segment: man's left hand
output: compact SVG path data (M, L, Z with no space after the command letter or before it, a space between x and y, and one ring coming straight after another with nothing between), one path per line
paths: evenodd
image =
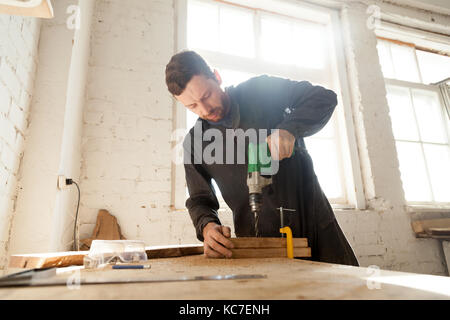
M295 143L295 137L291 133L286 130L282 129L277 129L277 132L274 133L267 137L266 141L267 141L270 151L272 159L281 161L286 158L288 158L292 155ZM278 135L278 140L277 138Z

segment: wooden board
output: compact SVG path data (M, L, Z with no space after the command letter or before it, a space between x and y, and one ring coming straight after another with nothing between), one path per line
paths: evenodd
M178 257L193 255L199 254L203 254L203 244L194 244L190 245L182 245L164 246L160 246L146 247L146 251L148 259Z
M69 252L43 253L34 254L14 255L11 256L9 266L11 268L36 268L59 267L66 267L76 265L83 265L84 256L88 254L88 251L71 251ZM146 252L149 259L159 258L178 257L199 254L203 254L203 244L193 244L191 245L181 245L159 246L152 246L146 247Z
M59 267L66 267L76 265L83 265L84 256L88 254L88 251L71 251L69 252L63 252L34 254L14 255L11 256L9 266L11 268L36 268ZM234 258L279 257L286 257L286 238L255 238L249 237L247 238L233 238L229 239L235 244L235 249L232 250ZM146 251L148 259L165 258L178 257L203 254L203 244L189 244L186 245L152 246L146 247ZM294 238L294 257L310 257L311 253L309 248L307 248L308 243L306 238Z
M70 251L72 252L59 252L34 254L14 255L10 256L9 268L36 268L59 267L65 267L75 265L83 265L83 260L88 251L82 252Z
M287 257L287 252L286 248L257 248L259 249L251 248L247 248L243 249L231 249L232 253L232 259L253 258L280 258ZM294 248L294 257L311 257L311 248Z
M264 279L148 283L82 285L76 289L70 289L66 285L60 286L20 288L0 288L0 300L30 299L87 300L97 299L116 300L128 299L165 300L197 300L201 301L214 299L227 300L262 300L319 299L384 300L450 299L450 277L382 270L373 273L372 269L316 262L297 259L276 258L246 259L207 259L202 255L192 255L187 257L156 259L147 262L152 268L141 270L86 270L81 267L63 268L58 270L57 277L74 277L78 274L83 279L115 278L168 277L259 274L268 276ZM167 310L167 318L181 318L172 310ZM275 319L280 317L271 309L270 316ZM21 270L8 270L9 274Z
M444 219L437 219L417 220L411 222L412 227L417 237L426 238L440 238L440 237L444 238L448 238L449 236L444 235L436 233L436 230L446 229L450 228L450 221L449 217ZM435 231L433 234L433 229Z
M429 228L429 230L432 235L445 236L450 236L450 228Z
M233 243L236 249L247 248L286 248L286 238L278 238L242 237L240 238L232 238L230 239ZM293 238L293 242L294 248L304 248L308 247L308 242L307 238Z

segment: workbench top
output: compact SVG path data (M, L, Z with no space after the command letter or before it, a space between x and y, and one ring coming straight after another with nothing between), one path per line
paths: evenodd
M262 274L268 277L263 279L187 281L183 282L109 284L83 285L78 287L57 286L10 288L0 288L0 299L154 299L213 300L217 299L230 300L329 299L450 299L450 278L448 277L380 270L314 262L302 260L282 258L248 259L208 259L201 255L174 258L154 259L148 261L151 269L135 270L117 270L107 269L99 271L78 269L82 278L105 276L111 277L134 276L142 277L145 273L152 277L169 277L244 274ZM74 272L72 267L58 270L67 276L69 272Z

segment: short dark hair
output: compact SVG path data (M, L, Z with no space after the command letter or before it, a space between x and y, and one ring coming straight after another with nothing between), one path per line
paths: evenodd
M169 92L173 95L179 95L183 92L191 78L196 75L203 75L209 78L215 79L214 74L204 59L200 55L193 51L182 51L182 52L175 54L167 65L165 70L166 78L166 82Z

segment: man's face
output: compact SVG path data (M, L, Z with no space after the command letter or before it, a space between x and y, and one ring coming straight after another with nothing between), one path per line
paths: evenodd
M174 97L191 111L198 115L200 118L211 121L216 122L222 119L227 113L229 109L228 101L226 95L220 87L220 78L217 74L217 79L212 79L202 75L195 75L188 83L184 91L178 96Z

